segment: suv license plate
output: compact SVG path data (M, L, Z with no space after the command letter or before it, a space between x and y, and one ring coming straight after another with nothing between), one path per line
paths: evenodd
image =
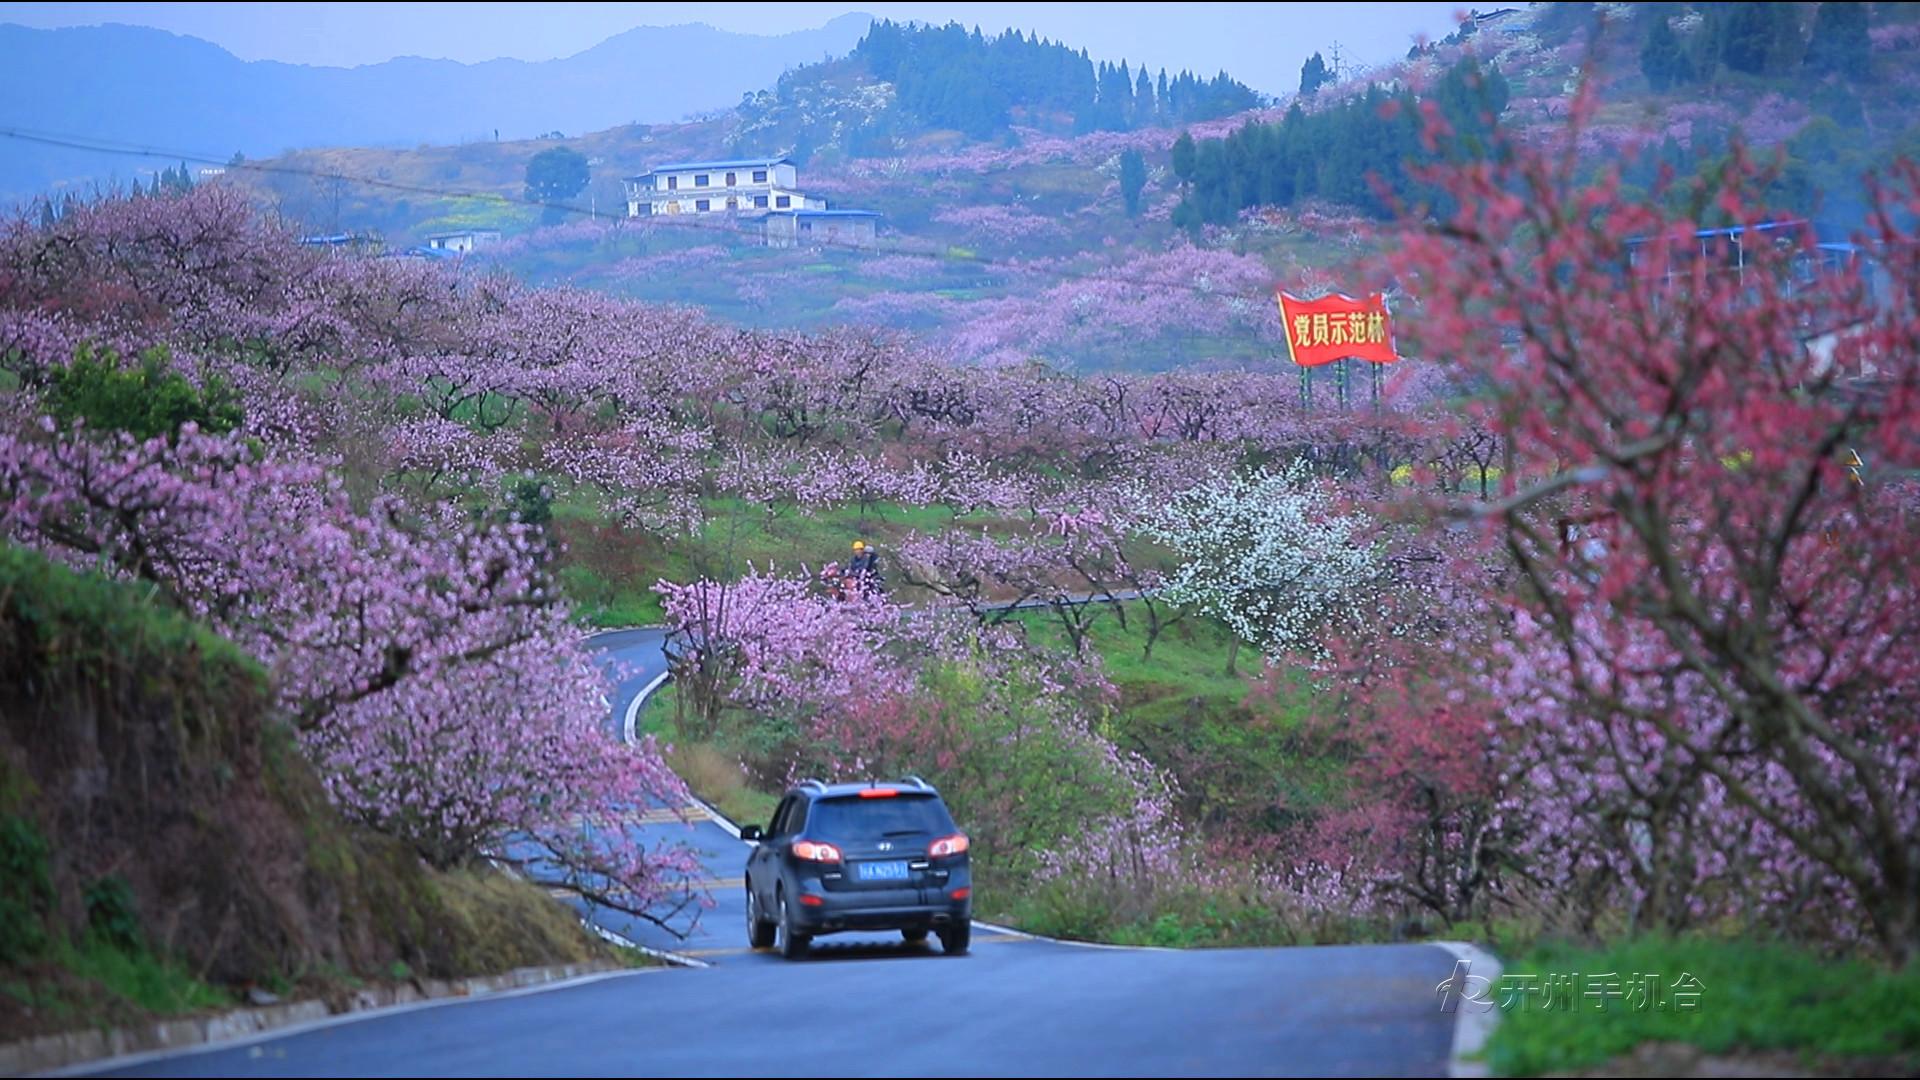
M906 881L909 877L909 867L907 861L881 861L856 864L859 880L866 881Z

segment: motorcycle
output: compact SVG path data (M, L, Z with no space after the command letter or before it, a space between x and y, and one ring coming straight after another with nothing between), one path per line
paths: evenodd
M869 593L879 594L884 592L884 588L872 572L861 572L849 566L843 567L837 563L831 563L822 569L820 576L828 595L836 601L843 602L855 600Z

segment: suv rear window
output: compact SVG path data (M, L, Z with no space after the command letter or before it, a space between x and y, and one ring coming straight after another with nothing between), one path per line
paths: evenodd
M830 841L847 841L888 836L924 835L930 837L950 834L957 831L942 801L934 796L903 795L885 798L837 797L816 802L809 817L807 835Z

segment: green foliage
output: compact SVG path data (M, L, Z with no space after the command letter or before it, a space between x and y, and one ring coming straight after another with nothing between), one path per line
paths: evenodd
M1418 103L1409 90L1391 94L1371 84L1365 94L1310 115L1296 102L1278 124L1248 124L1224 138L1197 144L1190 170L1191 190L1175 214L1175 225L1191 228L1200 224L1229 225L1241 210L1255 206L1288 206L1305 199L1320 198L1354 206L1381 218L1394 213L1393 199L1420 195L1410 180L1410 166L1433 160L1422 144ZM1510 97L1508 81L1496 70L1483 70L1469 57L1447 70L1430 95L1453 133L1443 149L1449 155L1476 157L1488 153L1494 128ZM1181 169L1176 145L1176 175Z
M1706 20L1704 31L1717 52L1717 59L1731 70L1754 75L1783 73L1801 58L1802 45L1797 4L1766 2L1730 2L1704 5Z
M0 817L0 966L13 967L38 954L47 944L45 920L52 902L47 843L33 822L25 817L10 813Z
M85 935L77 945L61 942L51 959L84 985L90 984L120 1002L154 1014L170 1014L233 1006L232 996L197 979L181 965L158 956L143 947L129 950L92 935ZM42 995L58 995L60 990L51 988ZM50 1004L61 1005L60 996L54 996Z
M1668 19L1664 15L1653 18L1639 55L1641 71L1655 90L1662 92L1694 80L1696 74L1692 59L1678 35L1672 28Z
M585 156L567 147L555 146L535 155L526 165L525 184L527 198L547 204L559 204L572 198L585 189L590 179L590 169ZM543 219L550 223L565 212L559 207L550 205L545 208Z
M1299 87L1299 94L1304 97L1313 95L1321 86L1333 82L1335 78L1334 72L1329 68L1320 52L1316 51L1303 63Z
M1120 155L1120 185L1126 212L1129 217L1137 217L1141 209L1141 197L1147 177L1144 159L1138 150L1128 149Z
M150 602L136 586L60 567L39 554L7 543L0 546L0 656L36 666L42 678L54 683L102 679L125 670L142 671L155 687L174 696L184 709L200 695L229 697L244 693L264 694L267 679L259 663L230 641L172 611Z
M1176 123L1215 118L1256 106L1260 96L1223 73L1205 81L1186 71L1169 80L1162 71L1159 91L1143 69L1136 78L1127 65L1094 64L1087 54L1038 37L1012 30L990 38L953 22L942 27L877 21L852 53L877 78L895 85L898 107L927 125L958 130L976 139L987 139L1006 130L1012 110L1020 109L1030 118L1051 114L1071 115L1075 131L1130 130L1158 123ZM890 151L892 125L882 143Z
M1171 167L1175 175L1184 185L1193 179L1196 162L1196 151L1195 142L1189 132L1183 131L1171 147Z
M1231 835L1240 841L1275 834L1328 803L1339 792L1344 767L1301 734L1301 726L1316 705L1312 689L1302 681L1280 680L1264 691L1249 678L1225 673L1235 636L1217 621L1190 616L1166 629L1146 656L1146 612L1130 604L1126 625L1110 617L1094 624L1087 639L1122 698L1107 731L1122 748L1139 753L1174 775L1179 791L1181 816L1212 836ZM1061 637L1045 615L1035 613L1022 618L1038 641L1057 644Z
M1047 695L1037 681L1019 677L993 677L968 662L931 663L922 675L921 688L936 713L945 746L928 746L915 760L903 760L898 771L922 774L939 788L975 841L974 856L982 880L996 887L1027 883L1039 867L1038 854L1076 835L1086 823L1129 811L1133 788L1114 769L1097 743L1072 736L1071 727L1050 719Z
M1501 1075L1564 1073L1591 1068L1649 1041L1687 1043L1709 1053L1780 1050L1799 1051L1808 1058L1905 1055L1910 1069L1920 1058L1920 965L1894 972L1859 959L1831 959L1788 945L1718 940L1645 938L1597 949L1546 943L1506 963L1506 975L1545 974L1657 973L1667 986L1685 972L1701 982L1699 1006L1695 1011L1633 1011L1612 1000L1605 1016L1597 1015L1583 997L1567 1012L1539 1008L1508 1008L1487 1049L1492 1070Z
M1379 928L1349 917L1298 907L1278 898L1256 881L1160 882L1151 890L1116 897L1110 883L1057 879L1039 885L1005 902L1005 919L1030 932L1058 938L1169 948L1236 948L1360 942L1383 939ZM993 904L995 896L983 892L983 903Z
M83 899L89 931L99 941L127 952L133 952L142 948L142 938L132 890L125 879L117 875L110 875L94 881L84 892Z
M141 353L139 367L124 367L116 353L82 344L71 364L51 370L46 397L47 412L64 425L81 419L94 430L123 431L143 440L160 436L176 438L183 424L193 422L204 432L219 434L234 430L244 419L237 393L220 376L208 374L199 387L170 367L165 349L157 347Z
M1855 81L1865 81L1871 77L1871 65L1868 4L1858 2L1824 2L1819 5L1805 57L1805 66L1816 72L1838 74Z

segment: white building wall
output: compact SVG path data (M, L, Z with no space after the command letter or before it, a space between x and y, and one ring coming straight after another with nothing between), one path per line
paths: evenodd
M799 209L826 209L826 199L807 196L797 190L797 167L782 162L763 169L746 168L736 169L676 170L651 174L644 183L631 179L626 182L628 215L716 213L735 212L745 213ZM730 187L725 181L730 170L735 182ZM705 211L698 208L699 199L708 201ZM694 183L703 176L708 182L703 186ZM755 172L763 174L763 180L754 180ZM728 198L736 200L733 208L727 205ZM756 200L765 196L764 205Z

